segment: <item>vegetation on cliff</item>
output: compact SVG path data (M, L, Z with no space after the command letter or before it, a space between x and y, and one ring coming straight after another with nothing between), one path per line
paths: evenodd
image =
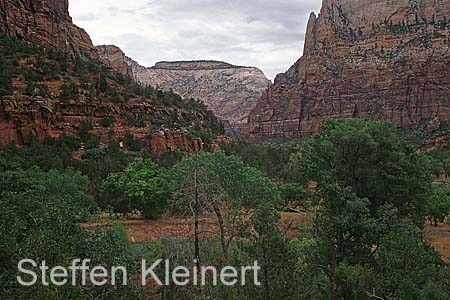
M171 92L164 92L149 86L142 86L130 78L114 72L95 59L59 51L52 48L43 48L32 46L26 42L2 35L0 39L0 93L2 104L0 108L1 120L5 127L19 126L14 134L3 132L2 143L7 144L16 135L15 142L22 143L26 133L33 134L35 127L42 126L47 133L55 132L51 135L65 133L71 136L83 122L91 123L94 134L99 135L104 144L109 139L104 128L130 132L139 131L139 140L145 139L145 130L148 136L161 129L186 132L192 139L202 138L207 145L216 136L224 133L223 125L203 103L192 99L186 100ZM30 111L33 103L40 105L41 110L47 110L50 114L38 117L44 120L35 120L30 124L24 118L22 110ZM118 136L116 131L111 137L124 139L126 135ZM16 108L8 107L12 100ZM150 145L151 140L141 141Z

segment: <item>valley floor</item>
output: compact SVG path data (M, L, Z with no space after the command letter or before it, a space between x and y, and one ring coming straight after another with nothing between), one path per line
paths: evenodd
M193 239L193 228L192 221L188 219L169 217L156 220L144 220L137 216L129 218L123 222L127 229L130 242L143 243L163 239ZM427 223L424 231L426 240L431 243L447 262L450 262L450 226L446 224L441 224L437 227L432 226ZM303 228L307 228L311 224L310 217L306 215L294 213L282 213L280 220L280 229L288 239L297 237ZM203 237L214 237L216 230L214 216L206 216L201 220ZM82 227L89 229L94 229L100 227L106 227L111 225L111 221L105 218L93 223L83 224Z

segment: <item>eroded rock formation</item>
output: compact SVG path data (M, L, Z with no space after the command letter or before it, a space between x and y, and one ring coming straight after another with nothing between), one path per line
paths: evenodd
M192 61L170 62L160 62L150 68L143 67L133 60L127 57L114 46L98 46L99 52L102 59L109 65L123 73L126 69L124 59L131 68L134 78L139 82L166 90L171 90L187 99L191 98L201 100L221 119L227 121L233 126L246 123L249 113L255 106L262 94L267 88L270 82L259 68L235 66L227 63L214 61Z
M202 101L220 118L229 122L234 125L242 124L246 122L250 111L254 108L263 91L267 88L270 82L260 69L252 67L242 67L220 62L208 61L196 61L192 62L161 62L150 68L144 68L133 64L133 72L137 80L145 84L162 87L165 90L172 90L184 98L189 98L198 99Z
M434 119L437 123L450 121L450 2L439 0L434 1L404 0L390 1L380 0L324 0L319 16L311 14L307 27L304 54L286 73L278 75L273 85L266 91L249 118L249 124L244 133L245 137L251 141L261 141L275 139L288 139L308 136L318 131L321 124L328 118L367 118L375 120L388 120L400 127L411 127L421 122L427 122Z
M93 103L89 104L83 101L72 101L65 103L39 97L31 97L23 95L3 97L0 103L0 148L5 148L12 140L20 146L31 134L41 140L48 136L56 138L63 134L77 136L81 122L87 122L93 126L92 133L100 137L101 145L106 146L111 139L122 139L128 134L141 141L144 148L153 152L157 158L167 152L191 153L208 149L200 138L191 137L185 130L159 129L152 128L150 122L147 126L139 127L133 125L132 121L139 119L141 115L150 115L159 109L150 103L131 101L124 106L118 106L112 103ZM114 122L111 126L104 126L101 122L106 118L113 118Z

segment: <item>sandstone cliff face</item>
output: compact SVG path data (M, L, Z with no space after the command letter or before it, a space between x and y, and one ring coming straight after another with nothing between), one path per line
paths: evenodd
M146 68L126 57L127 64L131 67L134 78L143 84L161 88L167 91L172 90L184 98L201 100L221 119L229 122L233 126L246 123L249 113L255 106L262 94L267 88L270 82L261 70L253 67L242 67L215 61L193 61L171 62L159 62L154 67ZM101 46L97 48L103 60L117 70L123 72L125 70L124 63L120 58L125 58L123 52L119 54L116 46Z
M266 91L249 118L249 125L243 134L251 141L262 141L272 139L286 139L304 137L317 132L321 124L328 118L367 118L375 120L388 120L401 127L411 127L420 122L436 119L445 122L450 120L450 2L439 0L434 1L406 0L388 1L382 0L325 0L318 18L312 13L308 24L303 57L284 74L278 75L273 85Z
M215 147L214 143L209 146L204 144L202 140L189 135L186 130L176 129L154 129L150 123L142 127L137 127L130 124L129 119L136 120L143 114L148 115L153 114L159 109L148 102L141 102L131 101L122 106L118 106L112 103L87 103L83 100L66 103L40 97L31 97L24 95L4 96L0 102L0 149L5 147L12 141L21 146L31 134L41 140L48 136L56 138L63 134L77 136L81 122L87 122L93 126L92 133L100 137L100 146L106 146L111 139L121 140L128 134L141 141L144 148L151 151L158 158L167 152L191 153L210 149L207 147ZM102 119L114 117L114 124L106 127L101 125Z
M57 48L76 53L82 52L91 55L95 55L91 39L87 33L82 29L74 25L68 11L68 0L0 0L0 31L19 38L24 39L39 45L43 45Z
M216 147L213 140L206 145L198 135L210 138L218 133L209 127L212 123L217 130L218 126L215 117L208 114L205 107L197 105L193 108L185 101L175 95L167 94L160 97L168 97L173 105L164 105L159 102L159 94L145 95L134 82L127 81L105 68L97 59L99 56L86 32L74 25L68 11L68 0L0 0L0 149L12 142L21 145L31 134L42 140L46 136L57 137L63 134L77 136L81 122L92 124L92 133L100 138L100 145L104 146L112 139L122 139L129 134L140 140L146 150L150 150L158 157L167 152L176 152L189 153ZM108 66L117 69L124 75L131 71L127 64L121 66L122 56L120 49L106 48L113 59ZM44 51L41 49L50 47L57 51ZM28 50L16 52L21 47Z
M191 98L201 100L220 118L229 122L233 125L237 125L245 123L251 110L253 109L264 91L268 86L270 82L261 70L253 67L239 67L224 63L209 61L203 62L176 62L170 63L166 62L158 63L153 68L144 68L133 64L133 72L137 80L145 84L153 86L157 86L165 90L171 90L185 98L189 99Z

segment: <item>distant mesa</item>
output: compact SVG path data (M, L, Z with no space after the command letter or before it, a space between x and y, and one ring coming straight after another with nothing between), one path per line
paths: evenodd
M199 60L195 61L164 61L156 63L151 69L155 69L178 70L206 70L227 69L232 69L245 68L247 67L237 66L225 62L209 60Z

